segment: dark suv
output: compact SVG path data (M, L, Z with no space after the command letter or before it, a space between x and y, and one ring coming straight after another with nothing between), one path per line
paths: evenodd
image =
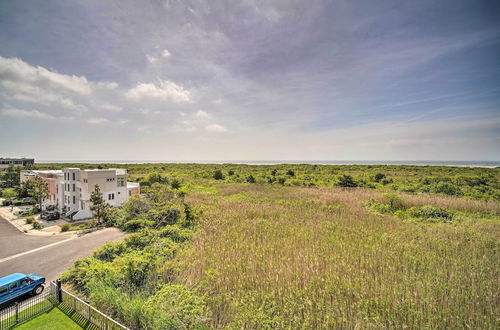
M60 215L58 211L45 211L41 214L40 218L46 220L56 220L60 218Z

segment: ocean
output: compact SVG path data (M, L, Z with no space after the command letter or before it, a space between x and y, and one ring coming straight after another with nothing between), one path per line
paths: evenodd
M261 165L292 164L306 164L329 165L403 165L426 166L439 166L462 167L480 167L491 168L500 167L500 161L433 161L385 160L258 160L254 161L248 160L232 160L210 161L197 160L187 161L148 160L41 160L36 163L66 163L117 164L128 164L169 163L188 163L211 164L238 164Z

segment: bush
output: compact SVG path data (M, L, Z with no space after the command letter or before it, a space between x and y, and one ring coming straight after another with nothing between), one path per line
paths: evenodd
M374 180L375 182L379 182L383 179L386 178L385 174L381 173L376 173L374 176Z
M461 193L460 188L450 183L446 182L440 182L434 187L433 191L436 193L442 193L448 195L461 195Z
M174 284L166 284L152 296L148 298L143 307L144 314L143 327L149 329L189 329L202 327L207 320L209 312L208 308L203 298L197 295L183 286Z
M340 178L338 184L337 182L337 186L341 187L352 188L357 187L358 185L353 179L353 177L349 175L342 175Z
M12 198L18 197L17 196L17 194L14 188L7 188L3 190L1 194L2 197L7 199Z
M181 184L179 180L175 179L173 179L170 184L171 188L174 189L179 189L181 186Z
M293 176L291 177L295 176L295 172L291 169L287 171L287 175L289 176Z
M402 210L406 208L406 205L404 201L397 195L393 193L386 193L381 196L382 203L388 205L391 211Z
M40 222L35 220L35 221L32 222L32 228L37 230L41 230L43 227L42 223Z
M223 174L220 170L216 170L213 175L213 178L216 180L222 180L224 179L224 175Z
M230 176L234 175L235 172L233 170L229 170L228 173L229 177Z
M256 183L256 182L255 178L251 175L249 175L246 179L247 182L250 183Z
M151 220L141 219L137 219L135 220L131 220L125 223L124 228L125 231L134 232L140 229L149 227L153 227L155 224L155 222Z
M411 217L424 219L425 220L434 219L453 220L453 213L443 208L436 207L429 205L418 207L413 207L408 210L408 213Z
M29 217L25 219L25 223L28 224L33 224L34 220L35 221L34 217Z
M61 232L64 232L69 231L71 226L69 225L71 224L63 224L61 227Z

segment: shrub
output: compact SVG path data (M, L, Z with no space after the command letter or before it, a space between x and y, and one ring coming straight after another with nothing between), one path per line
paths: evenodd
M144 313L144 317L143 326L148 329L182 329L201 328L206 321L209 311L204 299L181 285L171 284L165 285L152 296L148 298L143 307Z
M29 217L25 219L25 223L27 224L31 224L35 221L34 217Z
M35 220L35 221L32 222L32 228L37 230L41 230L43 227L42 223L40 222Z
M223 175L222 171L218 170L216 170L213 175L213 178L216 180L222 180L224 179L224 175Z
M424 219L426 220L430 219L434 219L453 220L453 213L445 209L429 205L425 205L420 207L413 207L408 210L408 213L411 217Z
M390 206L389 207L391 211L402 210L406 208L406 205L404 201L397 195L393 193L386 193L381 195L382 203L383 203Z
M291 169L287 171L287 175L292 176L292 177L295 176L295 172Z
M442 193L448 195L460 195L461 193L460 188L450 183L446 182L440 182L434 187L433 191L436 193Z
M141 219L137 219L135 220L131 220L125 223L124 228L125 231L133 232L143 228L149 227L153 227L155 224L155 222L151 220Z
M71 227L70 224L63 224L61 227L61 232L64 232L69 231L70 227Z
M379 182L383 179L386 178L385 174L381 173L376 173L374 176L374 180L375 182Z
M3 190L1 194L2 197L7 199L12 198L18 197L15 189L13 188L7 188Z
M181 186L181 184L179 180L175 179L173 179L170 184L170 185L172 188L173 189L179 189Z
M255 178L251 175L249 175L246 179L247 182L250 183L256 183L256 182Z
M357 187L358 185L353 179L353 177L349 175L342 175L340 178L338 184L337 182L337 186L341 187L352 188Z
M235 172L233 170L229 170L228 173L229 177L230 176L234 175Z

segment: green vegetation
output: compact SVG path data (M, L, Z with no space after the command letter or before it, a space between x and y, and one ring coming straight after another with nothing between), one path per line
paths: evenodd
M100 164L102 168L121 167L126 168L133 179L140 182L142 186L149 186L154 183L170 184L173 179L181 184L181 190L187 192L197 192L211 187L221 182L230 183L246 183L250 174L257 184L264 184L310 187L317 186L336 187L356 187L390 191L414 193L429 193L485 200L500 200L500 168L478 168L435 166L370 165L311 165L307 164L293 165L289 164L273 165L215 164ZM65 167L96 168L95 164L37 164L36 169L61 169Z
M498 324L500 286L498 282L500 241L499 169L482 169L404 166L333 166L299 165L256 166L242 165L151 164L126 166L134 179L141 182L143 195L131 198L121 209L114 209L102 219L103 223L132 232L121 242L105 244L90 257L78 261L63 277L66 283L100 309L133 328L462 328L495 328Z
M41 315L34 319L20 325L15 329L21 330L25 329L50 330L63 330L82 329L82 328L58 308L53 308L49 311Z

